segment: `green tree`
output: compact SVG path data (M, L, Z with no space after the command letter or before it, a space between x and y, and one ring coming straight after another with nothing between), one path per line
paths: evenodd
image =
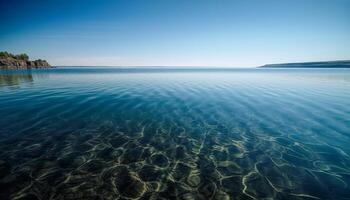
M0 57L11 57L11 54L6 51L2 52L0 52Z
M23 53L15 56L17 57L15 58L22 60L27 60L25 61L29 60L29 56L27 54Z

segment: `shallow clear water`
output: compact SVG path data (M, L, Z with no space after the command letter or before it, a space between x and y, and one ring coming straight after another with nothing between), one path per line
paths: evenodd
M134 198L153 199L350 199L350 69L263 69L207 70L107 68L58 68L51 70L23 71L0 71L0 199L127 199Z

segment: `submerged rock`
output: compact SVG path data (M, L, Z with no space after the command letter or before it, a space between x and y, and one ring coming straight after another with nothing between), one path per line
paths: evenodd
M146 184L132 173L125 167L120 167L120 168L116 170L117 174L114 174L115 178L115 180L114 184L119 192L123 197L130 198L140 198L146 191Z

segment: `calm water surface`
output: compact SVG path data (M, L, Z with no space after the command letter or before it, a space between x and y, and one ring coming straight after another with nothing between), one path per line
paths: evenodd
M0 199L218 199L350 199L350 69L264 69L208 70L105 68L58 68L51 70L21 71L0 71Z

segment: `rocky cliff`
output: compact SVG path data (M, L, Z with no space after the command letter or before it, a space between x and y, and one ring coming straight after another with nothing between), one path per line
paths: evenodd
M35 68L33 69L42 68L51 68L50 64L45 60L37 59L39 60L30 61L28 56L25 54L15 55L5 52L0 52L0 69L30 69Z

